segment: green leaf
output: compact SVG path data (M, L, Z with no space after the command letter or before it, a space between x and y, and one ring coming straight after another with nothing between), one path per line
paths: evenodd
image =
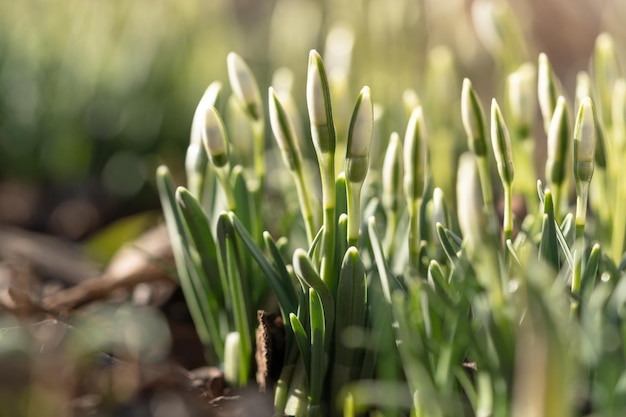
M335 245L336 255L338 256L335 256L336 264L335 270L340 270L343 258L348 248L348 217L346 214L342 214L338 220L337 234L336 232L337 240Z
M338 223L339 219L342 214L347 214L347 188L345 175L342 173L338 175L335 181L335 193L336 197L335 208L335 222Z
M332 113L330 89L324 65L321 57L317 51L311 50L309 55L309 59L307 77L307 105L312 133L314 146L318 154L330 154L334 156L336 145L336 137Z
M179 210L187 226L187 229L200 258L206 276L209 280L209 290L213 296L218 297L222 305L224 301L225 293L228 289L225 281L215 281L215 275L221 276L218 272L218 250L211 231L208 219L197 199L184 187L177 187L176 196Z
M310 346L309 337L300 320L294 313L290 313L289 316L290 323L293 330L296 342L297 345L305 365L305 370L310 376L311 366L311 350Z
M201 290L203 285L191 257L189 249L191 244L188 240L186 228L176 202L175 187L171 173L166 166L160 166L157 170L156 181L166 222L182 290L196 329L203 345L207 348L211 347L221 363L224 357L223 345L224 341L220 333L216 315L209 310L210 304L206 302L206 293Z
M417 394L419 407L417 411L429 416L442 416L440 405L437 400L438 396L423 356L425 349L419 333L415 331L415 327L409 319L416 316L420 316L423 311L420 305L419 292L415 293L409 301L404 293L394 292L392 306L393 314L396 324L397 343L404 371L411 391ZM415 287L419 286L418 282L414 282Z
M601 250L600 245L596 243L592 247L590 251L589 256L585 265L584 268L581 279L581 291L583 299L588 299L592 292L596 282L596 277L597 275L601 257Z
M575 224L574 217L573 213L568 213L563 219L559 228L561 232L565 246L569 249L573 244L575 237ZM557 235L558 237L558 230ZM571 257L571 251L570 254Z
M297 305L297 297L295 289L297 282L289 272L286 261L280 248L269 232L265 231L263 234L263 238L267 249L272 260L283 288L287 295L292 301L294 306ZM296 310L286 311L291 312ZM260 251L257 255L261 254Z
M479 98L475 92L469 79L465 78L463 82L461 100L461 111L463 126L465 130L468 141L468 147L476 155L482 157L487 156L487 142L484 124L484 112Z
M240 368L239 383L244 386L248 381L250 370L250 360L252 353L251 328L249 322L250 312L248 307L247 294L244 288L242 273L245 269L242 261L242 257L239 251L236 238L235 230L228 213L222 213L219 217L217 225L217 235L220 252L229 286L233 309L233 314L237 331L240 336L240 347L242 362Z
M570 269L573 269L574 265L573 256L570 249L568 242L571 238L566 237L575 231L574 228L571 228L571 232L566 235L563 233L560 227L556 227L556 234L559 245L561 252L565 258ZM571 225L573 217L570 212L567 214L563 222L563 225ZM570 230L564 229L568 231ZM573 236L571 239L573 240Z
M547 190L544 196L544 212L542 222L542 229L538 255L540 259L552 266L555 270L559 270L558 242L556 234L557 225L555 218L551 191Z
M512 265L519 271L523 271L523 268L522 263L518 255L515 247L513 243L509 240L507 240L505 245L508 252L510 256L511 261L513 261Z
M391 303L391 295L394 290L402 288L400 284L390 271L382 246L377 234L375 217L370 217L368 220L368 237L371 251L372 251L382 287L383 293L387 303Z
M571 227L573 219L571 213L568 213L562 221L562 225L555 228L556 237L562 254L567 262L569 268L573 270L574 265L572 253L568 242L573 241L574 228ZM537 182L537 191L541 204L545 204L545 196L542 184L539 179Z
M322 399L322 391L326 366L325 361L328 343L325 339L331 339L326 337L326 329L325 309L321 298L314 288L309 288L309 295L310 323L311 336L310 340L311 348L311 359L310 382L309 390L311 399L311 405L315 406L320 404Z
M512 155L510 135L508 129L496 100L493 98L491 106L491 136L493 152L496 162L498 172L504 186L510 186L514 177L514 169Z
M356 343L345 343L347 337L346 330L352 327L364 328L366 319L367 296L365 268L361 260L357 248L351 247L347 251L343 259L337 290L337 300L341 300L336 307L335 334L335 359L333 365L333 390L335 394L348 381L356 359L356 353L353 347Z
M314 260L315 264L319 264L321 256L320 254L322 245L321 244L324 233L324 226L322 226L314 238L308 250L308 257L313 260Z
M248 188L244 174L243 166L237 165L232 168L230 176L232 182L238 217L241 222L246 228L248 230L252 232L254 230L253 225L253 216L258 215L254 206L254 200ZM254 236L255 240L258 236Z
M450 285L449 280L445 276L439 264L436 260L431 260L429 265L427 274L428 280L431 285L435 291L447 301L449 305L455 305L458 301L458 297L454 294L453 290Z
M257 263L272 289L278 300L284 318L287 318L289 313L297 311L297 296L290 279L289 276L279 272L273 267L247 231L238 219L235 214L231 212L229 216L234 228L241 240ZM273 253L272 248L269 253Z
M458 258L457 251L445 228L438 222L436 225L437 234L446 255L450 261L452 265L456 265L458 262Z
M326 323L325 325L326 331L331 332L333 327L335 315L335 309L333 296L327 286L322 280L310 261L305 251L301 249L296 249L293 256L293 267L297 277L300 280L308 286L314 289L319 296L323 305Z

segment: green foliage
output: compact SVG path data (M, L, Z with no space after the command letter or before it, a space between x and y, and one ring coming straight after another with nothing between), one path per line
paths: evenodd
M237 165L235 154L218 164L198 165L207 189L218 184L225 194L175 189L166 167L159 168L157 177L181 283L207 353L223 363L234 355L241 361L234 384L249 384L255 312L269 297L277 301L285 324L286 350L282 372L275 386L275 413L300 416L351 415L480 416L576 416L590 411L597 415L621 415L626 409L622 386L626 374L624 306L626 295L623 231L615 238L601 234L612 229L587 201L589 188L594 186L594 168L601 173L602 190L611 196L607 219L623 218L626 213L617 202L626 199L612 154L607 156L607 168L595 162L597 132L603 131L606 144L626 157L614 134L625 118L613 118L610 130L596 114L591 98L581 98L575 127L569 125L567 102L545 55L540 58L539 98L544 124L554 144L547 167L549 188L536 181L535 169L515 160L515 153L530 149L511 142L503 113L493 99L489 130L483 124L483 108L468 79L461 93L462 117L470 150L460 157L455 199L438 185L435 148L427 146L426 126L429 120L450 120L446 115L429 115L428 101L415 100L403 145L396 133L381 149L388 149L384 162L366 155L377 121L371 110L369 89L361 90L348 132L347 170L355 157L370 161L366 171L354 176L335 172L339 145L331 104L333 88L319 53L310 52L306 98L321 184L319 193L307 193L310 160L297 149L304 148L285 100L270 88L269 113L259 107L256 87L247 95L234 89L242 101L249 96L247 123L254 129L267 112L292 183L270 185L274 167L258 161L271 153L257 154L250 166ZM518 81L510 79L510 106L516 106L514 141L533 141L527 112L530 76ZM300 206L275 205L270 189L283 201L295 188ZM492 191L490 166L496 166L504 194ZM268 221L268 213L279 209L286 219L280 226ZM563 185L576 183L577 194L574 208ZM499 227L495 202L504 198L503 226ZM513 198L522 199L528 215L513 207ZM251 86L252 72L238 60ZM491 132L492 152L486 147L486 132ZM601 80L606 84L614 71L610 67ZM598 53L610 53L605 38ZM537 192L528 193L528 184L537 184ZM231 334L238 334L237 343L228 343ZM444 132L435 125L435 138ZM200 195L215 195L210 201Z

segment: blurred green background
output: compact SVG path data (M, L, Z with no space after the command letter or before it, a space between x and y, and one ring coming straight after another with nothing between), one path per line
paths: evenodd
M538 51L547 53L567 90L572 92L576 71L586 69L595 38L603 29L612 33L623 54L626 47L626 3L622 0L532 0L528 1L454 0L91 0L0 0L0 221L77 239L83 238L115 219L159 207L152 181L157 164L166 163L175 171L181 170L194 108L207 85L215 79L227 84L225 58L230 50L243 56L256 74L264 96L277 68L288 66L294 73L293 96L304 114L304 80L309 49L321 50L331 71L336 66L338 79L344 81L344 91L334 104L339 124L346 124L360 85L371 85L374 99L384 108L383 138L393 130L401 130L406 117L403 106L403 90L413 88L425 103L427 122L453 145L460 121L457 107L462 77L470 77L483 99L501 95L504 75L528 60L535 63ZM351 61L333 58L333 50L353 44ZM350 29L355 37L345 37L337 27Z

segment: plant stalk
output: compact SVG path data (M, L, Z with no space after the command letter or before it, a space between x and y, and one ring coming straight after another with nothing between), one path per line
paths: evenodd
M360 200L362 185L362 183L355 183L348 180L346 185L347 197L348 227L348 247L357 247L360 233L360 223L361 213Z
M312 243L316 233L313 214L311 206L310 196L302 168L301 166L294 174L296 188L299 200L299 204L305 227L308 245Z
M571 285L571 291L574 296L576 296L580 293L584 256L584 249L585 245L584 232L586 221L586 216L589 188L589 182L581 182L577 200L576 217L575 242L576 248L575 246L574 258L576 263L574 268ZM571 305L572 313L577 313L579 305L578 301L574 298Z
M332 152L328 152L320 154L320 167L323 205L323 223L324 227L322 245L322 256L320 268L320 275L322 279L328 286L331 290L335 288L336 275L333 270L334 265L335 237L336 226L335 221L335 205L336 201L335 190L335 178L334 155Z

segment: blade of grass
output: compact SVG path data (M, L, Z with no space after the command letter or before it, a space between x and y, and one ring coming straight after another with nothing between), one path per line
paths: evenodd
M187 234L185 226L177 206L175 194L175 186L169 169L164 166L160 166L157 171L156 181L166 222L179 277L179 281L189 307L190 313L199 336L205 348L211 348L221 363L224 359L223 352L224 341L219 330L219 326L215 322L208 320L217 318L211 312L206 310L207 304L198 289L203 287L192 263L188 248Z
M556 222L552 197L552 193L547 189L544 196L544 212L542 222L542 230L538 256L542 260L553 267L555 270L559 270L558 243L556 234L556 230L558 227Z
M267 279L273 291L276 295L284 318L288 318L288 314L297 310L297 296L287 272L279 273L270 263L244 227L238 219L235 214L231 212L229 216L234 228L241 240L248 250Z
M454 267L458 262L458 256L457 252L444 227L438 222L436 225L437 234L441 243L443 249L450 262Z
M176 198L180 212L188 228L189 234L200 257L209 285L208 290L213 298L215 296L221 305L225 302L225 293L228 289L227 283L221 279L222 275L216 272L219 270L218 261L218 250L207 218L200 203L192 193L183 187L179 187L176 191ZM210 278L217 273L220 280L216 282Z
M337 306L335 325L335 341L334 358L332 370L332 390L333 396L338 394L340 389L349 381L356 358L354 349L355 343L349 341L347 331L354 327L361 328L365 326L367 302L365 268L361 260L357 249L351 246L346 253L343 259L338 286L337 297L340 301Z
M294 313L290 313L289 318L291 326L294 332L295 340L305 365L305 369L308 378L310 378L311 366L311 349L309 340L309 336L302 323L298 317Z
M382 243L379 240L376 229L376 221L374 217L370 217L368 220L368 235L370 247L373 254L376 266L382 287L384 297L388 303L391 303L391 295L393 291L402 287L393 275L389 269L382 247Z
M232 301L235 326L240 336L240 352L241 364L239 370L239 379L238 383L242 386L247 383L250 373L250 361L252 353L251 328L249 322L250 315L246 296L243 285L243 278L241 275L243 268L242 258L239 249L234 228L230 220L228 213L222 213L218 219L217 230L217 235L222 259L229 285Z
M309 288L310 327L311 335L310 340L311 360L309 395L310 397L309 416L321 415L321 407L323 387L327 365L326 361L327 345L325 309L321 298L314 288Z
M335 309L333 297L327 285L322 280L317 272L313 267L306 253L301 249L296 249L293 258L293 266L297 277L308 286L314 289L319 296L323 305L325 319L326 321L325 328L328 333L332 332L335 316ZM329 342L330 338L326 340Z

